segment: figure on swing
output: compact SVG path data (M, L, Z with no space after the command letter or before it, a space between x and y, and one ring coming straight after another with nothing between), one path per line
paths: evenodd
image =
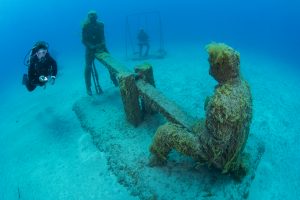
M148 34L143 30L145 29L140 29L140 30L137 37L138 39L139 51L139 55L140 59L142 57L147 57L149 52L150 47L149 42L149 38ZM144 53L143 54L143 49L145 45L146 49Z

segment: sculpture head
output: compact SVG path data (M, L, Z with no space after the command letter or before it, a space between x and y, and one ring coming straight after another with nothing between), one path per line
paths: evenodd
M88 12L88 19L90 23L95 23L97 20L97 15L96 11L92 11L94 10Z
M208 45L207 44L206 48L209 55L209 59L208 59L210 66L209 74L217 81L222 84L223 83L239 78L240 74L240 57L239 53L229 46L223 43L212 43Z

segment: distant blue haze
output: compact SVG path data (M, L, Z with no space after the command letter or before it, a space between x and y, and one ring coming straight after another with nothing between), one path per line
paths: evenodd
M88 11L92 8L99 13L99 17L106 25L106 36L108 45L112 52L116 49L125 51L125 18L128 14L147 11L160 11L162 18L166 50L170 46L193 43L199 45L199 49L211 41L224 42L238 49L243 49L265 53L292 63L299 65L300 21L300 1L292 0L286 1L282 0L278 1L266 0L241 1L235 0L223 1L219 0L207 1L198 1L194 0L180 1L155 0L149 1L140 1L130 0L124 1L106 0L98 1L94 0L86 1L81 0L73 1L59 1L47 0L41 1L31 0L27 1L15 0L0 0L0 14L1 33L0 42L1 46L0 51L2 60L0 72L9 74L9 79L13 74L19 78L21 71L25 69L22 65L24 56L36 40L45 40L49 42L52 50L55 54L70 56L82 53L84 49L80 40L81 34L80 25L84 20Z

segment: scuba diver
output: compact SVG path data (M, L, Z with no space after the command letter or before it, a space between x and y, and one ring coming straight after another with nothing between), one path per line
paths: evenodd
M55 60L51 57L48 51L49 46L47 42L41 41L37 41L30 51L30 55L25 64L28 68L28 74L24 74L23 77L22 84L26 86L27 90L30 92L34 90L37 86L46 86L46 83L49 82L52 84L54 84L56 78L57 72L57 64ZM25 60L27 57L26 55Z

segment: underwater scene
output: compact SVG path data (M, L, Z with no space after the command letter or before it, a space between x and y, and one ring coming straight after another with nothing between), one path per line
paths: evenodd
M0 200L156 200L213 200L234 199L291 200L300 199L300 114L300 63L299 59L300 33L300 2L296 0L229 1L163 0L141 1L134 0L120 1L113 0L41 1L0 0L0 46L1 63L0 96Z

